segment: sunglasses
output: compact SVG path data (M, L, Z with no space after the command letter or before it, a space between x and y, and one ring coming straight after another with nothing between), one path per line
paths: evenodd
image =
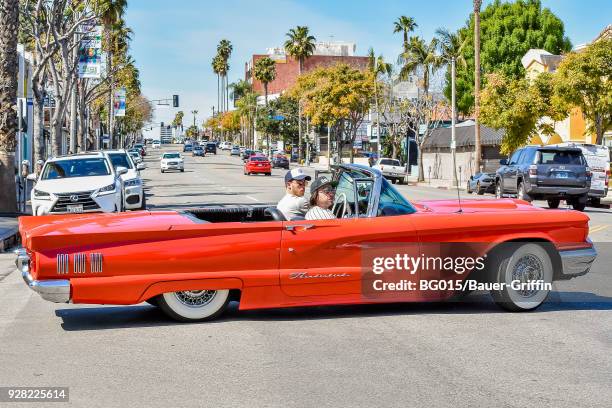
M325 188L327 189L322 189L318 191L329 196L330 195L335 195L335 191L333 189Z

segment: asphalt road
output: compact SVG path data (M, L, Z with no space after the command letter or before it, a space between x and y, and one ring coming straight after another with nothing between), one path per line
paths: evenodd
M593 234L600 254L592 271L584 277L557 284L549 302L532 313L509 313L499 310L485 294L477 294L460 303L324 307L239 312L235 303L224 317L211 323L179 324L169 320L157 309L146 304L128 307L61 305L45 302L26 288L16 272L0 280L0 386L70 386L70 406L102 407L173 406L320 407L356 406L507 407L609 407L612 400L612 270L612 252L607 233L612 219L608 210L591 209L592 227L606 227ZM147 185L148 201L152 209L191 207L204 202L256 203L277 201L282 195L282 170L273 170L273 177L243 175L240 161L225 154L203 158L186 157L186 173L159 173L157 152L147 157L148 169L143 172ZM455 192L404 186L399 188L409 199L452 198ZM0 269L4 274L12 268L12 255L0 257Z

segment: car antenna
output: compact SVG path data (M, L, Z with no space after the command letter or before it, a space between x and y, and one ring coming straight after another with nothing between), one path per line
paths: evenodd
M460 192L460 188L458 180L457 175L456 163L454 163L454 169L453 167L454 175L454 182L456 182L456 188L458 200L458 204L459 208L457 212L458 213L463 213L461 202Z

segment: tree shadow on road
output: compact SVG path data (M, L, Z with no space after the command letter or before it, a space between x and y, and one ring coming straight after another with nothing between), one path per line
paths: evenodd
M368 317L427 315L504 314L508 313L495 305L488 294L475 294L458 301L419 303L394 303L363 305L347 305L280 308L240 311L237 302L232 302L227 311L218 319L210 322L194 324L220 324L230 321L283 321L348 319ZM123 328L137 328L158 326L183 325L170 319L157 308L146 304L130 306L108 306L56 309L56 316L62 319L62 328L67 331L101 330ZM531 313L541 313L567 311L612 310L612 298L585 292L555 292L549 301Z

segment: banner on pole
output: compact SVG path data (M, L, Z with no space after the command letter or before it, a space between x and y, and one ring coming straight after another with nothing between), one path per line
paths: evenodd
M124 117L126 112L126 89L122 87L117 89L114 94L114 117Z
M83 25L82 28L83 32L79 48L78 74L80 78L91 78L98 79L101 77L102 65L102 26L98 25Z

